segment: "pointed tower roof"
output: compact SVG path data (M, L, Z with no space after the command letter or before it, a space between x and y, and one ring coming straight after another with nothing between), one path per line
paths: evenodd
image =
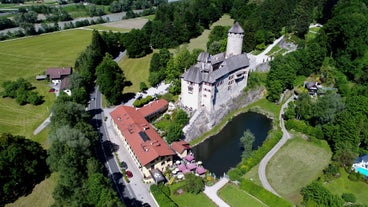
M234 22L236 23L230 28L231 29L227 32L231 33L235 33L237 34L244 33L244 31L242 27L240 26L238 22Z

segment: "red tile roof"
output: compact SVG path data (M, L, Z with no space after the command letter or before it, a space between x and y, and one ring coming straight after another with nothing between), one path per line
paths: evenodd
M147 117L153 114L162 110L166 110L168 106L168 101L167 101L163 99L161 99L153 101L139 109L137 110L145 117Z
M174 155L175 154L164 140L160 136L150 124L150 123L146 121L142 114L138 112L135 108L127 106L120 106L110 113L112 118L124 137L125 137L132 150L141 164L143 166L149 163L159 157L162 156Z
M179 141L174 142L171 144L171 148L175 151L181 154L182 152L183 154L184 150L191 149L191 148L187 142L183 140L181 140Z
M67 76L71 74L72 72L72 71L71 67L66 67L68 68L48 68L46 71L46 75L49 76L50 79L61 79L63 75L64 76Z

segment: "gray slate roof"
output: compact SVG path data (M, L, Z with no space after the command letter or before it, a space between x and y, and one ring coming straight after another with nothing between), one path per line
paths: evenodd
M358 163L363 162L361 161L368 162L368 153L367 155L361 156L357 158L355 162Z
M213 72L211 63L205 64L200 62L190 67L181 77L186 81L194 82L195 83L199 83L197 84L204 82L215 83L217 79L218 79L227 74L235 71L249 66L249 60L246 54L239 54L241 55L232 56L224 60L221 64L220 68L214 71ZM203 72L205 71L210 71L208 72Z
M230 33L243 34L244 32L243 28L240 26L238 22L235 22L235 23L230 29L228 32Z

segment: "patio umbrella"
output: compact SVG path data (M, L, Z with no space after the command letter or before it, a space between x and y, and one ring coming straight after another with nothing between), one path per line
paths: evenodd
M186 166L183 164L182 164L178 166L179 171L183 171L182 172L186 169Z
M188 155L185 157L185 161L186 159L188 162L192 162L190 161L194 160L194 156L192 155Z
M197 166L193 163L189 163L186 165L187 169L192 170L196 168Z
M206 171L207 170L202 167L197 167L196 172L196 173L200 175L205 173Z

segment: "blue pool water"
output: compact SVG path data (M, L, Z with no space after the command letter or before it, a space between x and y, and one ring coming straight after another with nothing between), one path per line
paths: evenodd
M368 177L368 170L363 168L357 167L356 169L359 173L364 175Z

